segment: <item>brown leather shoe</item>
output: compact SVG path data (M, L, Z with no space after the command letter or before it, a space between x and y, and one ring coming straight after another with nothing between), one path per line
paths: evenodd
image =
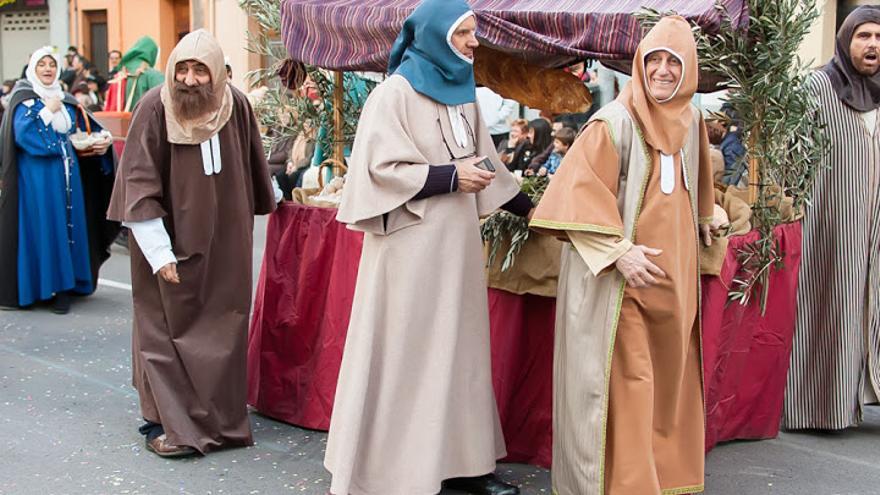
M161 457L180 457L193 455L196 451L192 447L186 446L179 446L168 443L166 435L163 434L153 439L145 442L147 450L152 452Z

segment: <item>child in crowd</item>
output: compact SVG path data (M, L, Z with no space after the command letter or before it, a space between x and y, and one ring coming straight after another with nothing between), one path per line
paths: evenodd
M545 163L538 169L538 176L552 175L556 172L560 165L563 158L568 151L575 140L576 134L574 130L568 127L563 127L555 132L553 144L555 150L550 155Z

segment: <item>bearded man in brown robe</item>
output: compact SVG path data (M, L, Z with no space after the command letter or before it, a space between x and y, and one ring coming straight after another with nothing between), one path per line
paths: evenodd
M271 213L275 203L257 123L245 96L226 82L224 57L216 40L207 31L199 30L185 36L171 54L167 66L165 84L148 92L135 109L107 217L123 222L133 233L130 245L134 311L133 342L133 383L139 394L147 449L165 458L205 452L221 447L251 445L252 439L246 408L246 339L251 300L253 215Z

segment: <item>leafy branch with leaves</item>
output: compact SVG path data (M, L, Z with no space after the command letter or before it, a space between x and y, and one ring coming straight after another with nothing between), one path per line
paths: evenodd
M517 256L529 238L530 232L527 219L517 216L505 211L498 211L489 216L483 223L481 227L481 234L483 242L488 246L488 253L487 266L493 266L500 248L509 238L510 244L509 249L504 255L501 270L506 271L514 265ZM538 204L549 182L548 176L533 176L523 178L520 190L528 195L534 204Z
M332 108L335 88L333 73L317 67L303 64L302 68L313 84L319 95L317 102L298 92L289 90L282 84L277 76L287 58L287 52L280 39L281 19L280 0L239 0L239 4L260 27L259 32L248 32L248 50L263 57L268 66L248 73L249 82L264 84L267 88L266 93L253 108L265 132L263 138L264 147L269 150L280 140L304 133L312 137L328 158L333 147L336 131ZM354 88L354 75L346 73L344 79L342 145L350 145L353 141L363 100ZM365 82L367 93L376 83Z

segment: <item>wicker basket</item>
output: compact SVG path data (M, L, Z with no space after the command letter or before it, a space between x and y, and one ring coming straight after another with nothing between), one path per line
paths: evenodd
M86 147L78 143L90 138L94 135L91 128L90 118L84 107L78 104L77 108L82 116L85 129L80 129L78 119L76 123L77 132L71 135L70 139L79 156L84 157L93 156L97 155L96 150L96 143ZM111 139L112 141L112 133L110 133Z
M344 173L348 170L345 164L337 160L331 158L326 160L319 165L318 170L318 188L297 188L292 191L292 197L294 202L305 205L328 208L338 208L338 203L319 199L317 199L325 185L323 170L329 167L335 167Z

